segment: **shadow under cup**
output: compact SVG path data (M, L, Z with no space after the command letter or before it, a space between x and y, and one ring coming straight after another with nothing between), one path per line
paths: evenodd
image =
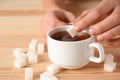
M89 56L94 54L94 48L89 48L89 44L93 42L94 42L93 36L91 36L88 38L83 40L73 41L65 41L57 40L52 37L53 34L61 31L64 31L69 27L65 26L63 27L58 27L53 29L48 32L47 36L48 52L49 59L54 63L62 67L62 68L71 69L75 69L80 68L88 64L89 62Z

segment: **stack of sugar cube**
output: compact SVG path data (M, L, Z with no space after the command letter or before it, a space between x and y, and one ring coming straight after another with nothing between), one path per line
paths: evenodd
M38 55L43 55L45 50L44 47L44 43L38 43L38 40L36 39L32 39L32 40L29 45L29 51L27 52L28 58L28 63L30 64L34 64L38 62Z
M25 66L27 66L27 55L25 54L23 49L21 48L17 48L13 50L13 53L16 59L14 61L14 66L17 68L21 68Z
M40 55L44 54L45 50L45 48L43 47L45 47L44 43L38 43L38 40L36 39L32 39L32 40L29 45L29 50L32 51L33 51L39 55Z
M38 63L38 55L43 55L44 53L44 49L45 51L44 47L44 43L38 43L38 40L36 39L32 39L32 40L29 45L29 50L28 50L26 55L24 51L22 48L15 48L13 51L13 53L16 58L14 61L14 66L17 68L21 68L28 65L29 64L33 64Z
M55 64L51 64L49 65L48 65L46 69L48 70L46 71L53 75L59 72L60 68L61 67Z
M60 66L59 66L55 64L51 64L47 66L47 71L42 73L41 75L40 73L40 80L59 80L53 75L59 72L60 70Z
M29 45L29 49L26 54L22 48L15 48L13 51L13 53L16 58L14 62L14 66L17 68L21 68L27 66L29 64L34 64L38 62L38 55L43 55L45 50L44 48L44 44L42 43L38 43L38 40L34 39L33 38ZM42 72L44 73L40 74L40 80L59 80L53 75L59 72L60 68L58 65L54 64L51 64L47 66L47 72ZM25 68L25 80L33 80L33 68Z
M104 70L108 72L112 72L115 71L116 67L116 63L114 61L114 56L111 54L106 54L104 65Z
M52 75L48 72L42 72L44 73L40 74L40 80L59 80L54 76Z

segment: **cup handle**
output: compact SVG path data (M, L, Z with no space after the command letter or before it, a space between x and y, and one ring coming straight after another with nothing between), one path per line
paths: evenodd
M93 55L89 57L89 61L96 62L94 63L99 63L103 61L104 61L105 55L103 46L99 43L94 42L89 44L89 48L93 48L94 47L98 50L99 54L99 57L96 57Z

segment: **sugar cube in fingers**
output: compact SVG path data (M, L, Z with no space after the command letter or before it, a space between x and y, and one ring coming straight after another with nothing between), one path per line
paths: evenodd
M54 74L58 73L60 69L61 68L57 65L55 64L51 64L47 66L47 71L51 74L53 75Z
M77 33L74 29L74 26L72 25L71 24L67 30L68 33L73 37L77 35L78 35L78 31Z
M32 54L28 56L28 63L30 64L34 64L38 62L38 55Z
M109 72L113 72L116 68L116 63L114 62L112 63L104 63L104 70Z
M25 80L33 80L33 68L25 68Z
M29 50L31 50L36 51L38 40L36 39L32 39L32 40L29 45Z
M37 53L41 55L42 54L44 54L45 48L44 47L44 43L39 43L37 47Z
M24 52L25 51L21 48L15 48L13 51L13 53L15 57L19 55L19 54Z
M25 59L18 59L14 60L14 66L17 68L21 68L27 66L27 63Z

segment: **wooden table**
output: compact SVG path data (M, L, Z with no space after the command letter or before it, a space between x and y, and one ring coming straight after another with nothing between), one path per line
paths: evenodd
M26 68L16 69L13 65L14 57L12 52L14 48L20 47L26 50L28 49L28 45L33 38L37 39L41 42L44 42L40 27L40 19L42 18L43 14L43 12L41 4L39 0L11 0L13 1L7 0L1 0L0 3L0 80L24 80L24 69ZM59 80L119 80L120 78L120 48L109 48L105 47L105 52L107 53L111 53L113 54L115 58L115 62L117 62L117 68L114 72L110 73L103 70L103 64L105 63L97 64L90 62L87 66L80 69L74 70L63 70L59 73L55 75L55 76L59 78ZM51 62L48 58L47 53L46 51L45 55L41 56L39 56L39 60L38 64L30 65L26 66L29 67L33 67L34 69L34 80L39 80L39 74L45 71L46 70L46 66L50 64ZM69 6L76 15L80 14L83 10L88 8L94 6L100 2L96 0L87 1L85 2L81 2L80 5L77 5L77 9L80 9L80 11L75 12L75 6Z

